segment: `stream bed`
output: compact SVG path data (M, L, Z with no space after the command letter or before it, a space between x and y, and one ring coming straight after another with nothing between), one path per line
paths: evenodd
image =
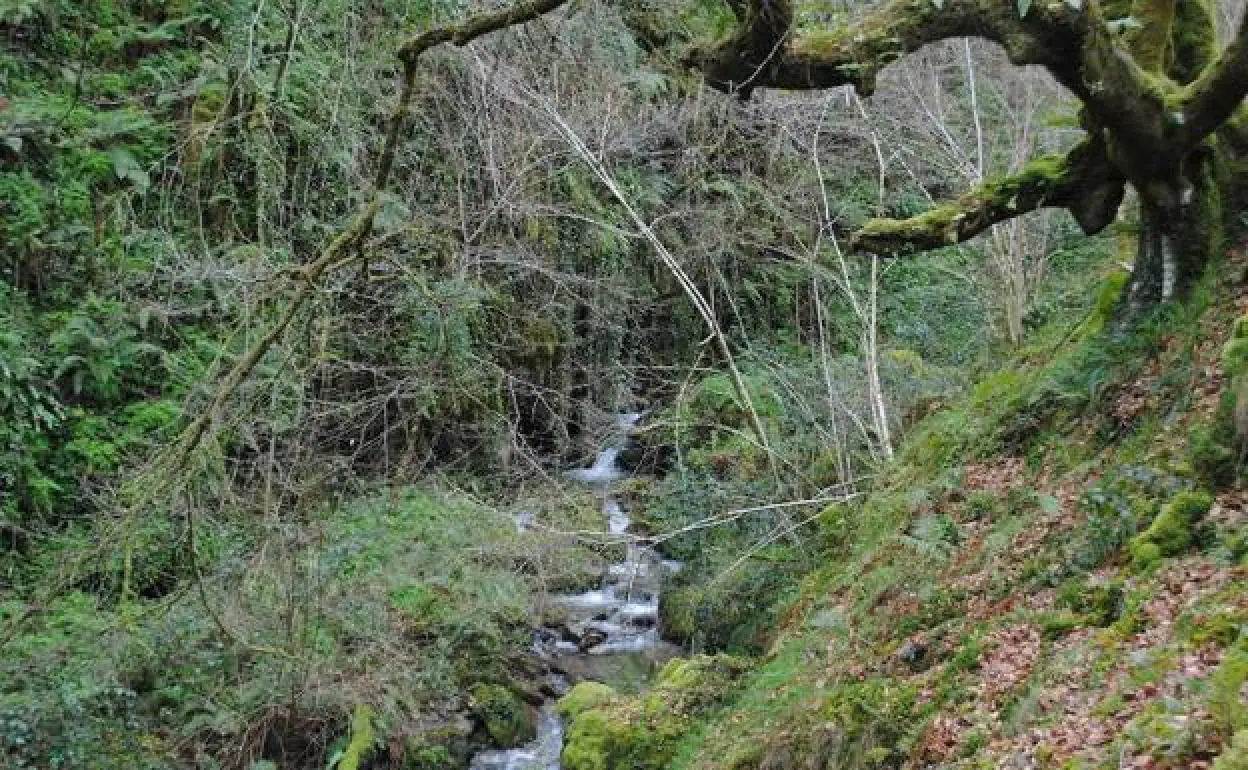
M567 477L601 490L607 534L627 543L624 560L607 566L599 587L582 593L553 596L550 602L566 611L567 620L559 631L540 629L535 636L535 651L557 672L550 688L559 693L566 691L569 681L595 680L611 684L623 679L632 679L681 654L680 648L662 640L659 627L659 602L664 577L680 570L681 563L663 559L659 553L631 536L631 518L612 493L612 485L630 475L618 465L618 456L641 414L623 414L617 418L615 434L590 467L569 471ZM547 701L539 712L536 740L517 749L485 751L474 756L470 770L559 770L564 727L552 701ZM517 516L517 526L523 528L532 524L522 513Z

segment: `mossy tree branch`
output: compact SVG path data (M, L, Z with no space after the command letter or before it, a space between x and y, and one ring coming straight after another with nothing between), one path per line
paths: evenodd
M1064 155L1053 155L1034 160L1016 175L987 183L953 200L915 217L903 220L873 219L853 235L852 242L856 248L883 255L893 255L942 247L968 240L997 224L1042 207L1068 208L1086 233L1097 233L1113 221L1124 194L1125 181L1106 160L1103 146L1099 141L1086 140Z
M1015 65L1041 65L1085 104L1096 120L1136 146L1161 147L1165 126L1165 93L1118 44L1094 3L1038 2L1021 18L1015 0L947 0L939 5L931 0L893 0L851 25L829 30L793 33L791 0L751 0L743 21L734 35L710 48L695 50L686 61L704 72L708 83L716 89L747 94L751 88L820 89L849 85L866 96L873 92L879 72L896 60L933 42L962 37L982 38L1000 44Z
M1180 138L1181 147L1194 147L1228 121L1239 110L1248 91L1248 15L1244 16L1236 37L1212 66L1206 67L1201 75L1185 89L1181 108L1182 120Z
M887 0L852 24L822 31L794 30L790 0L730 0L740 24L732 36L687 58L714 88L747 96L752 88L821 89L848 85L870 95L880 72L896 60L927 45L952 38L977 37L1000 44L1013 64L1042 66L1080 101L1087 139L1065 157L1039 159L1012 178L993 182L910 220L874 220L855 235L854 244L869 251L893 254L933 248L966 240L998 223L1043 206L1068 208L1086 232L1097 232L1113 220L1127 182L1140 193L1142 225L1131 297L1163 301L1183 292L1218 246L1222 215L1220 180L1244 158L1245 133L1232 119L1248 91L1248 19L1241 26L1236 41L1218 56L1212 0L1035 0L1021 13L1017 0ZM1111 31L1106 14L1133 19L1137 26L1122 33ZM1216 146L1206 140L1216 131L1225 139Z
M458 24L446 25L413 36L400 47L399 57L408 67L413 66L426 51L444 43L450 43L456 46L464 46L483 36L513 26L524 24L557 9L566 4L569 0L526 0L498 10L475 15Z

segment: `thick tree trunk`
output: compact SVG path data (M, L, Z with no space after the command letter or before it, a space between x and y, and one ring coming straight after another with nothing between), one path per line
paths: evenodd
M1168 187L1163 195L1141 193L1140 229L1133 278L1128 290L1129 307L1135 310L1185 295L1222 246L1224 225L1225 161L1212 140L1191 154L1185 161L1180 183Z

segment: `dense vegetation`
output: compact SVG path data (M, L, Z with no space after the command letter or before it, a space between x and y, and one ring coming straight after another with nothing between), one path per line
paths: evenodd
M862 252L862 233L942 223L1036 172L1035 156L1072 157L1105 114L1096 97L979 41L941 41L870 72L874 93L757 91L749 101L720 93L724 50L751 57L760 3L588 1L403 61L415 34L446 28L500 4L439 0L96 0L0 0L0 764L6 767L457 768L479 749L527 742L543 692L531 629L554 616L550 595L591 586L621 548L603 534L601 499L560 475L594 457L621 411L644 411L620 497L665 555L686 562L663 593L662 629L694 657L667 664L644 693L583 682L558 707L568 723L565 768L995 767L1009 761L1056 767L1244 767L1248 762L1246 541L1240 474L1248 350L1235 119L1217 136L1217 226L1189 253L1181 301L1141 305L1123 262L1157 260L1158 200L1130 198L1094 237L1053 211L995 221L898 260ZM868 6L787 2L796 41L867 15ZM1190 84L1208 52L1175 47L1143 76ZM1152 17L1140 2L1123 44L1140 55ZM1005 3L1016 17L1048 24L1062 9ZM346 244L315 282L306 270L336 242ZM1237 8L1214 9L1229 37Z

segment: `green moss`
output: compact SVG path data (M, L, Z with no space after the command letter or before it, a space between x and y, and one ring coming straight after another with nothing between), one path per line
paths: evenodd
M619 695L614 689L607 685L591 681L585 681L578 684L558 702L557 707L559 713L565 720L573 720L581 714L617 699Z
M1241 695L1242 689L1248 680L1248 646L1242 642L1228 652L1210 680L1209 711L1219 728L1228 732L1241 731L1248 728L1248 707Z
M1218 757L1214 760L1213 770L1248 770L1248 730L1240 730L1234 734L1233 738Z
M1222 363L1224 371L1229 377L1238 377L1248 370L1248 338L1241 337L1237 335L1231 339L1224 345L1222 353ZM1240 319L1236 323L1237 330L1244 319Z
M906 251L954 244L983 229L984 212L1009 212L1032 207L1049 196L1066 179L1069 169L1067 155L1050 155L1031 161L1017 175L986 181L978 188L950 202L908 219L874 219L866 223L854 236L856 242L870 244L876 251Z
M619 699L612 690L601 685L579 684L559 705L560 712L570 719L562 759L565 770L661 770L668 767L681 739L696 719L719 705L734 689L735 684L750 667L748 660L727 656L697 656L690 659L674 659L659 673L652 691L632 699Z
M748 659L726 655L709 656L699 655L691 658L677 658L665 665L656 679L656 686L661 690L676 690L686 694L695 693L701 696L701 700L710 701L722 697L724 689L728 687L752 667Z
M376 736L373 725L375 713L371 706L364 704L358 704L354 710L350 725L350 738L337 765L339 770L358 770L364 761L372 754L376 740Z
M1208 511L1213 502L1212 496L1202 491L1190 491L1181 493L1163 507L1146 531L1133 540L1130 547L1133 563L1138 568L1147 568L1162 558L1177 555L1191 546L1193 524Z
M1186 0L1175 5L1175 22L1172 28L1170 49L1172 53L1172 61L1169 68L1170 75L1177 83L1185 84L1194 80L1208 64L1216 58L1219 49L1215 21L1216 8L1210 0Z
M570 725L565 740L565 746L561 755L562 765L567 770L608 770L614 766L612 759L621 735L620 726L612 721L605 713L590 711L577 717Z
M1101 627L1110 626L1122 616L1124 604L1124 592L1121 582L1091 584L1082 579L1071 579L1058 588L1056 599L1058 605L1078 615L1089 624Z
M1131 5L1131 17L1140 22L1125 35L1126 41L1133 58L1145 72L1152 74L1164 74L1166 70L1166 55L1170 41L1169 32L1173 26L1175 10L1174 6L1179 4L1156 3L1149 0L1136 0Z
M1230 445L1234 440L1233 435L1228 422L1213 425L1203 424L1193 426L1189 432L1186 456L1193 472L1203 481L1215 488L1223 488L1232 483L1237 475L1238 453Z
M532 740L537 736L535 722L531 709L508 689L499 685L487 684L479 684L472 689L471 694L474 713L481 719L492 742L496 745L504 748L517 746Z
M1138 571L1144 571L1158 564L1163 558L1162 550L1157 544L1150 542L1133 542L1131 546L1132 567Z

